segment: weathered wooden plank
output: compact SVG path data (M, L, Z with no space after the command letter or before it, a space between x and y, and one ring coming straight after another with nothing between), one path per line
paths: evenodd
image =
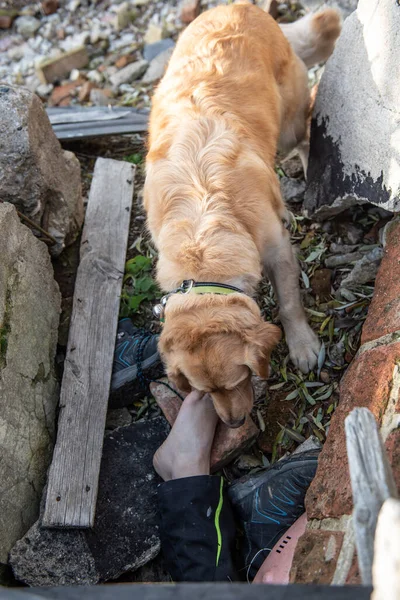
M146 131L148 126L148 111L142 110L137 110L130 107L53 107L46 110L56 136L61 140L69 140L111 135L135 133L140 133Z
M185 600L189 599L194 600L256 600L369 600L371 589L367 587L343 586L292 585L286 586L213 583L200 583L196 584L160 585L121 584L80 587L68 587L48 589L8 589L2 592L0 588L0 600L40 600L44 598L48 600Z
M124 270L134 182L134 166L126 162L99 158L96 163L90 192L81 244L81 253L75 288L73 309L60 397L60 411L57 440L50 469L43 523L44 527L91 527L94 520L98 481L118 316L121 287Z
M370 600L398 600L400 597L400 501L391 498L385 501L379 514L375 537L373 571L373 583L374 591Z
M358 560L363 585L370 585L372 581L372 570L375 530L379 512L384 502L390 497L397 497L397 492L392 473L378 429L375 419L371 412L365 408L357 408L352 411L345 421L346 441L354 504L353 519Z

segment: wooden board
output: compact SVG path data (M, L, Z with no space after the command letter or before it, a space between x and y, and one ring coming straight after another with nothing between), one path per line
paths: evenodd
M357 408L352 411L345 421L346 441L354 504L353 519L358 561L361 575L361 579L364 585L372 585L372 568L374 549L374 539L378 515L384 502L390 497L398 497L392 473L374 416L367 408Z
M137 110L130 107L55 107L46 109L54 131L59 140L68 140L81 139L100 136L139 133L147 131L149 112L144 110Z
M100 464L116 334L122 281L124 270L134 183L134 167L130 163L99 158L96 162L81 242L81 252L75 287L73 308L61 390L57 440L50 469L43 522L43 527L93 527Z
M69 587L46 589L8 589L0 593L0 600L41 600L45 598L49 600L188 600L242 600L370 600L371 588L367 587L343 586L291 585L287 586L214 583L199 583L197 584L159 585L149 584L145 585L135 584L118 584L78 587Z

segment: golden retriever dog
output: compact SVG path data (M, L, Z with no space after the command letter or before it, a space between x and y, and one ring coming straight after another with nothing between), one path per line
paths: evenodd
M278 327L263 320L253 296L264 271L272 282L280 307L280 317L293 363L304 372L315 367L321 345L308 324L301 302L299 284L299 270L285 226L288 216L274 168L277 149L289 150L302 143L304 162L307 156L307 121L310 103L306 66L328 57L340 32L340 21L336 12L330 9L281 28L267 13L255 6L244 3L214 8L200 15L181 35L164 76L155 93L151 115L144 200L149 229L159 253L157 276L160 287L167 292L175 291L186 280L194 280L183 291L166 296L163 327L159 345L169 378L184 392L193 388L210 394L219 417L230 427L241 426L253 405L252 372L264 379L268 378L270 353L282 335ZM201 282L212 282L202 294ZM212 287L223 284L239 289Z

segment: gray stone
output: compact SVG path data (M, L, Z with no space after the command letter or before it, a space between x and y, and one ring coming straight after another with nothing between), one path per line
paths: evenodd
M306 8L312 11L316 11L321 8L321 6L334 8L340 12L343 19L346 19L351 13L357 9L358 0L326 0L322 3L321 0L302 0L301 4Z
M61 299L58 287L54 280L52 266L46 245L36 239L30 230L20 222L14 206L8 203L0 203L0 444L1 467L0 488L0 563L6 563L9 550L38 517L41 493L52 453L55 431L55 415L58 398L58 384L55 377L53 363L56 350Z
M17 579L32 586L47 586L92 584L117 578L125 572L136 570L151 560L158 554L160 545L157 521L157 487L160 480L153 470L152 461L154 453L168 435L169 427L164 418L160 417L147 421L142 421L126 427L122 427L105 436L99 483L99 491L94 528L90 530L72 531L40 528L40 519L15 546L10 555L10 563Z
M144 59L149 62L151 61L162 52L170 48L175 48L175 42L170 38L166 38L161 41L146 45L144 48L143 55Z
M148 69L142 79L142 83L154 83L160 80L163 76L165 72L168 63L170 59L173 52L173 48L168 48L159 54L152 60Z
M71 243L77 236L83 221L83 204L82 199L79 161L71 152L63 151L54 133L42 103L37 96L22 87L0 84L0 121L2 125L0 136L0 196L2 200L15 204L18 209L43 227L57 240L57 245L51 247L52 254L59 254L67 243Z
M110 77L111 84L117 88L122 84L130 83L140 78L148 67L148 62L145 60L141 60L133 63L129 64L125 67L121 69Z
M111 409L107 411L106 428L108 430L113 430L118 428L122 426L129 426L132 422L132 416L127 408L123 408L119 409Z
M17 32L21 35L26 38L32 37L36 32L40 28L41 24L39 20L32 16L19 16L15 21L15 25Z
M306 188L306 184L305 181L284 176L280 178L280 187L282 195L285 201L290 202L298 203L303 201Z
M329 257L325 259L325 266L328 268L334 268L345 265L353 263L361 259L364 255L360 252L352 252L345 254L338 254Z
M344 245L333 242L332 242L329 249L331 253L336 254L347 254L352 252L358 248L358 245Z
M304 206L308 213L319 219L324 219L337 213L352 205L369 202L392 212L400 210L400 139L398 126L400 118L400 83L399 68L400 40L399 32L400 6L391 0L360 0L357 10L347 18L333 54L327 64L319 86L312 124L308 184Z
M353 269L349 274L342 282L340 288L352 289L356 286L365 284L375 280L378 270L381 261L384 253L382 248L377 247L363 256L359 261L357 261Z

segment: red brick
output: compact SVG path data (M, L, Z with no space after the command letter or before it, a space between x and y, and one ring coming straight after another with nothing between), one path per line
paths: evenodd
M400 330L400 222L394 222L387 236L385 252L376 280L373 298L369 309L368 316L363 328L361 340L362 344L393 332Z
M50 15L56 12L59 6L58 0L41 0L41 6L44 14L46 15Z
M12 25L14 18L13 16L7 15L1 15L0 13L0 29L9 29Z
M256 439L259 430L249 416L242 427L235 429L231 429L221 422L218 424L211 453L211 472L217 471L235 458ZM152 393L169 423L173 425L177 417L181 405L181 401L178 396L163 384L156 383L152 383L150 387Z
M132 55L126 55L119 57L115 63L115 66L119 69L123 68L129 64L135 61L135 57Z
M322 519L328 517L339 517L344 514L350 514L352 510L352 497L347 457L344 427L344 420L351 410L357 407L367 407L374 415L380 425L389 398L395 364L400 358L400 342L385 346L380 346L360 354L351 364L342 381L340 389L340 402L332 418L327 440L319 458L317 474L308 491L306 498L306 506L308 519Z
M390 434L387 439L385 445L389 461L391 465L397 489L400 490L400 430L398 429Z
M346 579L346 585L360 585L362 584L361 579L360 569L359 568L357 555L357 551L355 551L350 569Z
M67 106L70 102L75 90L79 86L81 86L83 82L81 78L77 80L60 86L55 87L50 97L49 102L50 106Z
M183 0L181 6L181 14L180 12L182 22L188 24L194 20L200 13L200 7L201 3L200 0Z
M290 583L303 584L321 584L330 585L335 572L337 560L342 546L344 533L336 531L314 530L308 530L299 540L296 549L290 573Z

